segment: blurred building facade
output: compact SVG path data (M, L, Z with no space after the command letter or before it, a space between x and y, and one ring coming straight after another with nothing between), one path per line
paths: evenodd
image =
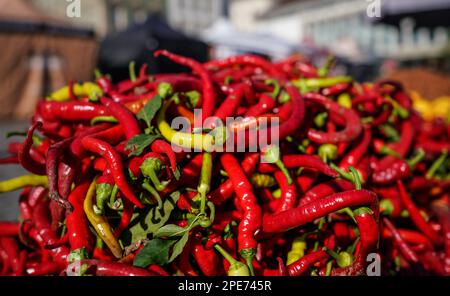
M68 21L77 26L93 28L98 36L102 37L109 33L112 33L124 30L131 24L144 22L149 14L156 12L164 11L165 4L165 0L78 0L81 6L81 13L80 17L76 17L70 18L66 16L66 10L70 2L63 0L28 0L37 8L51 15L62 17L66 17Z

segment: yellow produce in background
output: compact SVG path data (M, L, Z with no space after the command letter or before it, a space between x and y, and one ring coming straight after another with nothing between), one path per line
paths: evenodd
M425 119L430 120L436 117L441 117L445 119L450 122L450 96L444 96L431 100L426 99L422 97L419 93L415 91L411 91L410 93L413 101L413 105L416 110L422 114Z

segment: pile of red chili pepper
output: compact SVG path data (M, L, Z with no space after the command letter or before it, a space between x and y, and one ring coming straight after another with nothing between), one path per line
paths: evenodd
M2 164L19 164L28 171L28 175L0 182L0 192L21 190L19 197L20 217L18 222L0 222L0 275L34 275L163 276L167 275L206 276L234 275L281 276L386 275L450 275L450 157L450 125L443 120L424 121L411 107L411 101L402 86L394 81L381 81L377 83L358 83L346 76L329 76L331 61L318 68L299 55L274 63L257 56L245 55L203 63L162 50L153 54L191 69L190 73L149 75L145 65L136 73L132 62L128 80L113 84L109 76L97 72L95 82L72 83L39 102L28 131L9 134L17 140L9 144L10 157L0 160ZM258 127L264 118L278 119L279 145L268 144L253 151L236 152L211 150L212 145L220 145L240 131L249 142L251 126ZM226 129L219 129L205 119L212 116L221 119L242 117ZM200 125L181 131L170 126L175 116ZM202 109L200 115L193 109Z

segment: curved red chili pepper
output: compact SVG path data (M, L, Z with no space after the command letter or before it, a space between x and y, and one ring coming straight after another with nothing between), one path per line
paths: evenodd
M21 146L18 152L18 156L19 162L23 168L34 174L41 175L45 175L46 172L45 165L38 163L32 158L30 154L30 150L33 144L33 140L32 138L34 131L42 126L42 122L35 122L30 128L27 133L25 141Z
M281 190L281 197L277 200L279 200L279 204L277 209L276 212L280 212L288 210L296 207L297 203L297 192L296 185L297 184L293 183L289 185L285 175L284 174L284 173L279 170L277 171L276 171L274 175L278 183Z
M392 165L383 170L375 170L371 177L371 183L379 185L387 185L399 180L405 179L411 175L411 171L409 165L403 160L397 159Z
M287 120L282 122L279 127L279 139L281 140L294 133L298 129L299 129L303 121L305 114L305 100L300 94L296 87L289 83L285 87L287 92L291 99L292 105L292 112Z
M266 214L263 216L262 231L269 233L275 233L284 232L288 230L305 224L346 207L357 206L370 205L370 208L376 213L378 213L378 200L376 194L367 190L352 190L334 194L317 201L286 211L274 214Z
M210 61L204 64L205 68L213 70L221 69L231 67L235 65L248 65L257 67L262 69L267 72L271 75L278 77L285 77L284 73L277 69L276 67L266 60L260 57L255 55L251 55L247 54L248 55L235 56L219 60Z
M325 97L315 93L307 93L304 98L308 101L316 103L321 105L331 112L336 114L346 119L346 125L344 129L340 131L330 133L326 133L317 131L310 129L308 132L308 137L310 140L320 144L331 143L348 142L353 140L359 136L363 128L359 116L353 109L349 109L341 106L335 102L330 100Z
M233 195L234 191L233 184L231 180L227 180L221 184L218 188L213 191L208 195L208 199L214 203L218 205L222 203L228 199ZM249 176L253 173L259 161L260 157L258 153L253 153L247 155L242 162L242 168L245 174Z
M121 104L115 102L105 97L100 98L101 103L105 106L110 114L116 118L123 127L125 127L124 132L127 140L132 138L137 135L141 133L141 129L138 122L133 114Z
M58 181L63 182L63 180L58 180L58 170L60 162L60 159L65 150L70 144L73 140L73 138L69 138L51 145L49 149L47 154L46 165L46 170L48 178L49 197L56 202L62 207L69 210L69 212L72 211L72 207L68 201L60 196L58 189Z
M356 166L367 152L370 145L370 143L372 139L372 134L371 127L367 125L364 125L364 130L363 135L360 142L342 159L339 165L342 168L346 168L349 166Z
M282 160L283 164L288 168L297 168L301 167L314 169L330 177L336 178L340 175L329 166L320 159L320 157L313 155L283 155ZM259 166L259 171L262 173L272 173L277 170L276 166L266 163L261 163Z
M231 117L235 112L237 108L240 104L245 93L245 88L248 86L245 84L240 84L232 88L231 92L227 97L217 109L214 114L214 117L216 117L220 119L224 124L225 122L227 117Z
M333 270L332 275L360 275L364 274L366 270L367 260L367 255L373 252L377 249L378 241L379 241L378 220L376 214L374 215L370 210L366 209L361 209L361 211L357 210L354 216L359 230L360 239L359 242L359 248L355 257L354 261L350 266Z
M124 196L139 208L143 208L144 206L134 194L131 189L126 180L123 167L121 158L119 154L107 143L98 139L90 137L86 137L82 139L82 144L84 148L101 156L108 160L111 168L114 179L117 185Z
M156 139L151 145L150 147L153 152L161 154L166 155L169 160L171 168L173 173L175 173L177 169L177 159L175 154L171 147L171 145L165 141L164 140Z
M48 203L42 202L36 205L34 210L32 219L37 233L36 233L42 240L37 242L43 247L56 243L59 239L57 238L55 233L51 229L51 225L48 219L49 214L48 211ZM69 249L63 245L62 247L51 249L52 256L54 260L64 265L67 261L67 257L69 253Z
M404 186L402 181L397 181L397 185L399 192L400 198L404 206L410 214L411 219L419 230L425 234L430 240L434 245L439 246L443 243L442 239L435 230L431 228L431 227L423 217L418 209L409 196Z
M154 53L155 58L162 55L170 59L179 64L189 67L198 75L199 75L203 83L203 94L202 117L202 123L208 117L210 117L213 113L215 105L215 95L213 83L211 78L208 72L202 64L192 59L180 56L169 52L165 50L159 50Z
M242 208L244 209L244 216L238 227L238 239L239 251L251 249L256 249L257 242L254 237L255 231L259 229L261 225L261 209L257 203L256 198L253 192L252 187L245 174L238 162L231 154L223 154L221 157L221 163L225 170L228 174L233 185L234 190Z
M287 266L287 269L289 276L299 276L303 274L305 272L312 266L316 263L328 258L329 255L324 251L318 251L308 254L307 254L295 262Z
M337 179L322 183L321 183L307 191L302 199L300 199L299 206L302 206L307 204L321 199L330 195L338 192L351 190L355 189L354 184L348 181L341 179Z

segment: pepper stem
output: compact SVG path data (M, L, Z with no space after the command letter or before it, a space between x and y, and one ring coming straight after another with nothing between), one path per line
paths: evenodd
M247 266L241 262L235 259L224 249L219 245L215 243L214 247L230 264L230 266L228 270L228 275L231 276L249 276L250 272Z
M244 249L240 251L241 256L245 259L247 266L250 272L250 275L253 276L255 275L253 267L253 259L255 255L255 249Z
M421 161L422 161L426 154L424 150L423 149L419 149L416 154L411 159L407 160L408 165L409 165L411 170Z
M433 163L429 169L426 174L426 178L428 179L432 179L436 173L439 168L443 165L448 155L448 151L446 150L445 149L437 160Z
M156 190L160 191L164 190L167 186L169 182L161 182L158 177L157 174L162 170L163 166L162 162L158 158L150 157L144 161L140 168L143 175L149 178L152 182L156 189Z
M200 198L200 212L201 214L205 214L206 205L206 201L207 197L206 196L210 189L211 180L212 172L212 157L211 153L206 153L206 151L203 155L202 165L201 170L200 181L197 190L199 192Z
M134 82L135 80L136 82L136 78L135 65L136 65L135 61L131 61L129 64L129 72L130 80Z
M146 190L157 200L158 208L159 209L161 209L163 205L162 199L161 198L159 194L156 189L149 184L150 183L144 182L142 185L142 187Z

